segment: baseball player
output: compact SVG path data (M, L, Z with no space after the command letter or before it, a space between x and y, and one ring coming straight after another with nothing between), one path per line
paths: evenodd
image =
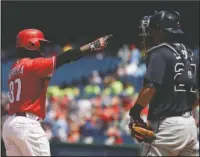
M83 56L91 54L91 52L103 50L107 46L107 41L112 35L105 36L98 39L77 49L72 49L54 57L48 58L44 58L41 49L44 44L50 42L45 39L43 34L40 30L34 29L26 29L19 32L17 36L16 43L17 52L19 59L12 66L8 78L10 108L9 109L9 118L5 122L3 126L3 140L5 144L7 156L50 156L50 148L49 143L45 134L40 124L40 121L45 118L45 104L47 87L50 79L55 70L65 64L73 61L77 60Z
M197 86L199 73L199 62L198 58L194 56L192 51L181 42L180 39L184 33L180 28L179 20L180 16L178 12L170 11L160 11L150 16L146 16L141 20L141 24L143 43L148 49L145 54L146 58L147 70L144 80L144 86L141 90L135 104L131 109L129 114L131 118L129 125L132 136L138 140L138 142L142 142L142 156L198 156L199 145L197 135L197 128L191 112L195 107L199 105L199 86ZM148 124L140 119L140 111L149 104Z

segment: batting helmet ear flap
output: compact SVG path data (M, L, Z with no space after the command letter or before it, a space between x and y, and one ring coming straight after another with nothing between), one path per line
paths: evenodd
M36 50L40 49L40 41L36 39L31 39L28 44L28 49L31 50Z

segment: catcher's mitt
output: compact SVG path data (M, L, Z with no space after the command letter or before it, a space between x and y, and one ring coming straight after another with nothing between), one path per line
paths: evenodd
M142 120L137 120L139 121L131 121L129 124L129 128L131 132L131 136L137 140L139 142L151 143L155 138L156 137L151 127L146 123Z

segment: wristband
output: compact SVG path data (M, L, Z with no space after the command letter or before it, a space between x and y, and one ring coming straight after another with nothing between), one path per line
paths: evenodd
M140 114L143 108L144 110L144 107L139 104L135 104L131 109L129 113L129 114L134 120L138 120L142 119L140 118Z
M96 40L96 41L89 43L89 44L91 51L98 50L96 49L100 48L101 45L99 40Z

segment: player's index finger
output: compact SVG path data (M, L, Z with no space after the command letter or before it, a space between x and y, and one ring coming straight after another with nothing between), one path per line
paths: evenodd
M114 36L111 34L110 34L106 36L106 39L108 39Z

